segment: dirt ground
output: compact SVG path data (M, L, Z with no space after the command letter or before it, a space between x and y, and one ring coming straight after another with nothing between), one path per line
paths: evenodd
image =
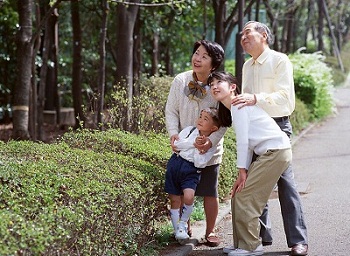
M64 126L60 127L53 125L44 124L43 128L44 134L44 138L43 142L48 143L50 143L54 141L66 132L68 131L68 127ZM7 142L12 139L11 138L13 128L12 123L9 123L5 124L0 124L0 140L6 142Z

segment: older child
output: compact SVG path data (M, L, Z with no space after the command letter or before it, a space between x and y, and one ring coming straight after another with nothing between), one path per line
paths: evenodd
M220 126L217 114L217 109L213 108L206 108L201 111L195 127L191 126L184 128L179 134L179 139L174 142L175 146L179 151L174 153L169 160L167 166L165 185L165 190L169 195L171 207L170 214L175 233L175 238L181 243L182 243L189 238L187 227L187 223L193 210L193 206L196 187L200 180L201 169L205 167L216 151L216 148L210 148L206 153L200 152L194 145L195 143L200 144L205 143L208 136L213 132L218 130ZM183 205L181 211L180 211L182 195L183 197Z
M239 175L232 188L232 197L231 202L233 231L234 249L229 251L229 256L248 255L263 255L263 250L259 236L259 219L273 189L280 176L288 167L292 158L292 152L289 138L279 127L273 119L263 110L257 106L245 106L243 109L241 105L231 105L232 100L236 97L237 79L227 72L213 72L208 81L211 87L211 93L216 100L220 101L219 110L219 119L223 127L233 126L236 135L237 153L237 166L239 170ZM259 157L251 164L253 152Z

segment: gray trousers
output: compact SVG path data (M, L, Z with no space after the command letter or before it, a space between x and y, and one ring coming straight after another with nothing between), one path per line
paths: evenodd
M282 174L277 183L278 187L278 191L279 199L283 221L286 238L288 247L291 247L297 244L308 244L307 231L302 208L301 200L298 192L296 186L294 179L294 175L291 164L288 169ZM262 214L259 219L261 227L260 232L260 236L263 242L272 242L272 236L271 223L270 218L268 212L268 203L264 209ZM292 133L292 127L288 118L287 120L283 120L277 123L280 127L289 137Z

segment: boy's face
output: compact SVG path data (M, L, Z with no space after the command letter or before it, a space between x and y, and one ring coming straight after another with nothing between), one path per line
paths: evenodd
M201 111L199 118L197 120L197 124L196 126L199 131L206 133L210 133L217 130L217 127L214 122L213 118L210 114L205 111Z

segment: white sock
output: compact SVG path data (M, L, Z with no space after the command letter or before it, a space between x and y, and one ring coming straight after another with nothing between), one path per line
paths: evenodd
M184 204L182 208L181 221L183 221L187 223L187 222L189 219L194 207L193 208L193 203L192 205L188 205Z
M180 209L170 209L169 213L170 212L171 221L174 229L175 232L177 228L177 227L180 217Z

